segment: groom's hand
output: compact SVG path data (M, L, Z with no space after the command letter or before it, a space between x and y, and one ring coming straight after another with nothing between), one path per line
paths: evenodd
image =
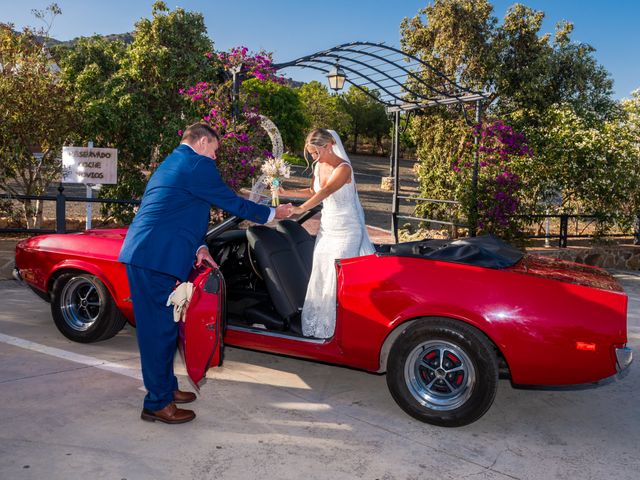
M283 219L288 217L290 214L292 208L292 204L290 203L286 203L288 204L282 204L277 207L275 217L279 219Z
M207 247L203 245L198 250L196 256L196 267L200 266L204 263L209 265L213 267L215 264L215 262L211 256L209 251Z

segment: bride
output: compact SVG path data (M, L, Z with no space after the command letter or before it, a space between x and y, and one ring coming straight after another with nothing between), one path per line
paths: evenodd
M336 318L336 281L335 260L370 254L375 251L368 235L364 221L364 214L357 195L352 167L338 134L334 130L315 129L307 137L305 144L305 155L310 155L314 163L312 186L308 189L294 190L282 190L282 195L309 199L300 206L292 208L291 214L300 214L323 202L320 226L315 245L312 269L302 312L302 325L303 335L318 338L330 338L334 333Z

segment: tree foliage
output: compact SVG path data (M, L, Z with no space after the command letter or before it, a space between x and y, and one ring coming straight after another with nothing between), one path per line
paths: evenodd
M621 103L624 111L627 116L626 120L629 132L635 141L636 154L640 153L640 88L631 93L631 98L623 100ZM640 155L636 157L640 159Z
M213 47L207 36L202 15L179 8L170 11L163 2L157 1L153 6L151 19L142 19L136 23L132 43L110 42L100 38L81 39L73 48L60 49L57 53L61 70L61 82L71 93L75 109L83 119L74 141L82 144L92 140L96 146L118 148L118 184L104 188L104 195L119 198L137 198L142 194L146 184L145 173L164 158L179 142L178 130L183 127L187 119L197 116L191 106L179 93L179 88L195 83L202 78L208 78L215 82L219 75L219 68L205 56ZM124 220L131 218L133 209L119 206L104 209Z
M284 84L268 80L264 81L258 78L253 78L243 82L241 89L241 98L244 103L250 104L257 103L262 114L267 116L277 125L280 132L286 149L290 151L302 151L305 133L308 127L307 118L304 113L302 102L298 91Z
M344 110L344 106L338 96L330 94L328 88L323 84L317 81L312 81L300 87L298 91L304 110L310 128L329 128L335 130L341 137L345 138L350 132L351 124L351 119L348 113Z
M358 140L361 136L372 138L376 140L376 146L381 147L381 141L382 137L389 134L391 126L391 122L388 118L384 107L380 102L375 99L379 97L379 92L375 90L370 90L366 87L356 88L352 86L341 98L344 109L351 118L350 132L352 137L352 151L357 154Z
M621 104L625 116L623 125L621 127L624 131L629 142L628 147L630 151L630 171L636 173L640 176L638 172L640 164L640 88L631 93L631 98L623 100ZM626 210L632 212L637 215L640 215L640 180L636 179L637 183L634 189L631 189L625 204Z
M0 100L2 104L0 111L0 184L9 194L42 195L53 180L59 178L61 149L74 125L74 112L71 107L65 87L58 81L55 65L52 61L48 50L41 39L49 33L45 30L37 31L28 27L19 33L15 32L11 24L0 24ZM40 228L42 221L42 201L23 201L25 222L28 228ZM42 12L36 12L36 17L48 20L48 29L56 15L62 13L55 3Z
M402 45L406 51L419 57L458 82L474 89L489 92L490 98L483 104L483 113L488 122L499 119L525 135L534 155L515 164L522 181L519 198L533 212L541 206L542 193L554 188L562 194L564 209L585 212L598 212L613 220L621 210L620 203L604 201L602 192L616 188L613 196L617 201L628 195L632 184L629 178L628 141L620 108L612 98L612 82L606 70L595 60L592 47L571 40L572 25L566 21L558 24L554 35L541 34L544 13L519 4L510 7L501 23L495 16L489 0L436 0L431 2L413 18L404 20L401 25ZM452 160L469 152L471 129L466 123L460 107L433 108L414 120L411 131L418 145L419 171L422 196L430 198L461 198L470 186L457 184L448 170ZM431 70L426 69L419 74L427 83L441 89L446 88L446 83ZM423 88L418 82L412 88ZM626 176L628 181L618 181Z

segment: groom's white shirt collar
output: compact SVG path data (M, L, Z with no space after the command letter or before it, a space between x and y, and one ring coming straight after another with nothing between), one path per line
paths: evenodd
M179 145L185 145L189 147L190 149L194 151L194 153L199 153L197 152L196 152L194 148L192 146L185 142L183 142Z

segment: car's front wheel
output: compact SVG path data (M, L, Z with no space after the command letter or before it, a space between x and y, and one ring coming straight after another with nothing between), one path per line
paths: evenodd
M83 343L89 343L108 339L117 334L127 321L119 311L108 290L98 277L87 273L80 273L76 272L61 274L54 282L52 292L51 310L55 324L61 333L71 340Z
M395 341L390 352L387 368L387 383L393 397L400 407L411 416L428 423L448 427L462 426L471 423L479 418L489 409L495 397L498 379L498 361L492 344L480 331L464 323L444 318L418 320L406 329Z

